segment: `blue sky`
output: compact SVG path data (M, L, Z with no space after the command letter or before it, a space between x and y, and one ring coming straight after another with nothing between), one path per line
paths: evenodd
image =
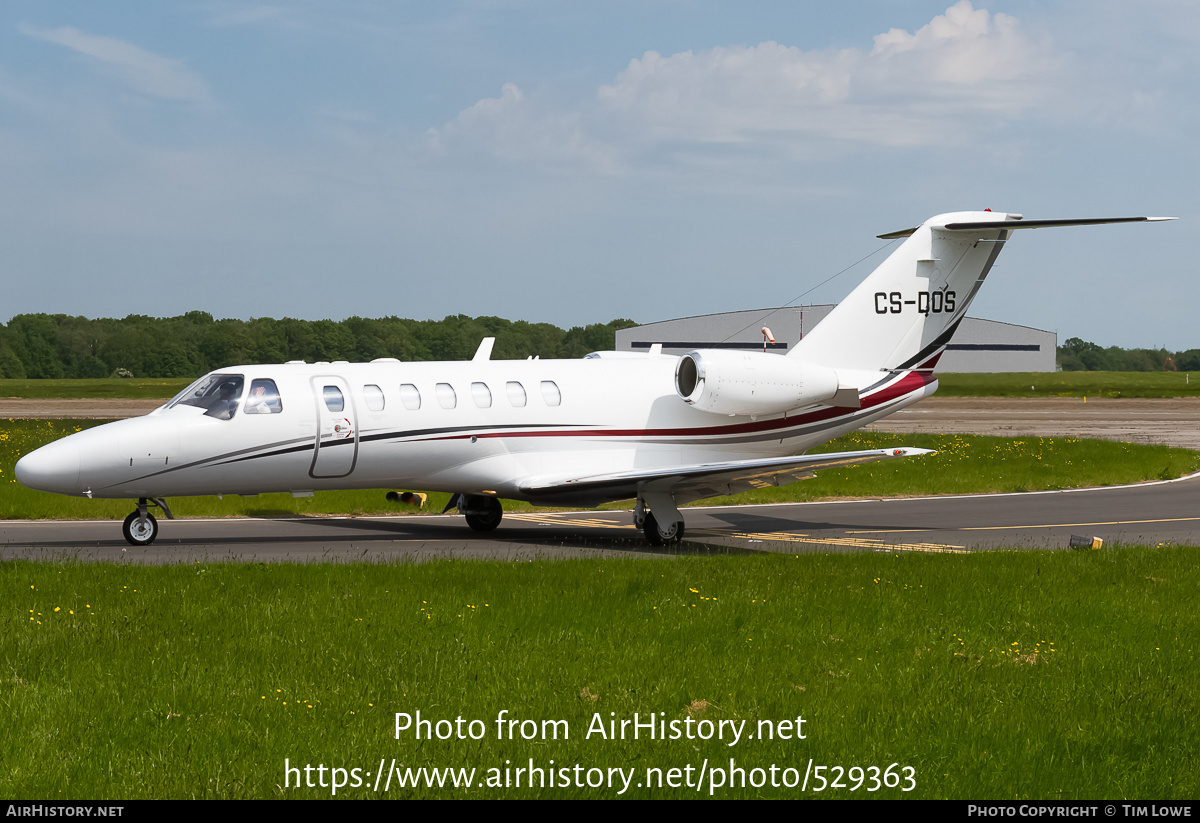
M627 317L643 322L725 310L840 300L869 271L869 261L814 290L825 279L885 244L874 237L942 212L987 207L1038 217L1173 215L1177 223L1022 232L1009 244L972 309L972 315L1044 328L1108 345L1200 348L1193 308L1200 294L1189 238L1196 232L1196 139L1200 101L1200 4L1180 0L1045 2L581 2L97 3L9 1L0 8L0 210L4 290L0 321L28 311L100 316L172 315L199 308L222 318L491 315L570 326Z

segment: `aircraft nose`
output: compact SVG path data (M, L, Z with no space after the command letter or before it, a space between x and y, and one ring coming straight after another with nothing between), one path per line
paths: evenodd
M31 489L66 494L77 494L80 471L80 453L76 445L60 441L44 446L20 458L15 467L16 478L21 485Z

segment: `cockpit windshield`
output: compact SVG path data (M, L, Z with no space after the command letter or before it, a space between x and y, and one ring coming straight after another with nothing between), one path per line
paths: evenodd
M167 405L168 409L180 405L194 406L204 409L206 415L225 420L231 419L235 415L242 392L244 382L243 375L235 374L213 373L198 380L178 395Z

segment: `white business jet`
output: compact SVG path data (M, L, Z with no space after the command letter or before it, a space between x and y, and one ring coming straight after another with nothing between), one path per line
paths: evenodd
M983 211L938 215L916 228L881 236L908 239L787 355L700 349L684 354L597 352L579 360L492 361L490 337L469 362L401 362L397 360L238 366L210 373L145 417L119 421L73 434L26 455L17 463L16 478L26 487L70 495L139 500L122 529L131 545L148 545L160 533L151 506L172 517L165 499L171 496L287 492L298 497L329 489L405 488L448 492L471 528L485 533L500 524L502 497L544 505L594 506L607 501L635 499L634 520L652 545L681 539L685 527L679 506L694 500L810 478L815 470L929 453L922 449L902 448L808 455L803 452L927 397L938 388L932 371L1013 229L1173 219L1148 217L1024 221L1021 215Z

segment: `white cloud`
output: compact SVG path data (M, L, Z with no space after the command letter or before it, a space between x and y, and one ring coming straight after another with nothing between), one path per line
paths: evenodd
M1062 82L1067 59L1055 53L1048 40L1035 41L1022 34L1017 19L1002 13L991 15L984 9L974 9L968 0L962 0L913 34L896 28L875 37L873 50L865 59L864 76L876 90L900 94L908 85L916 86L912 96L926 96L953 105L956 110L987 110L1013 116L1047 101L1046 89L1053 89Z
M102 69L115 76L140 94L163 99L206 104L212 101L208 86L200 75L187 68L182 62L156 54L118 39L85 33L71 27L43 29L22 25L19 30L25 35L66 47L89 58Z
M631 62L614 83L598 90L602 105L645 125L655 137L695 142L755 142L803 144L806 139L848 140L877 145L935 145L958 141L974 116L985 112L1004 117L1019 116L1045 99L1045 87L1054 85L1061 61L1046 43L1025 38L1014 17L974 9L968 0L962 0L914 34L896 28L875 37L873 50L807 51L770 42L750 47L717 48L696 53L686 52L667 57L651 52Z
M512 160L533 159L548 167L581 164L601 170L611 170L616 162L613 150L585 132L581 113L546 111L533 102L513 83L505 83L498 98L486 98L459 113L456 118L439 129L430 129L428 134L431 145L438 149L461 147L481 147L499 157Z
M601 158L610 168L648 152L684 157L708 146L738 144L743 151L771 157L805 157L848 145L905 147L953 145L1052 103L1065 80L1067 58L1056 53L1047 39L1029 38L1012 16L974 8L968 0L961 0L914 33L896 28L875 37L872 49L804 50L774 42L682 52L667 57L652 51L632 60L610 85L600 86L594 99L579 104L570 112L541 111L509 83L499 99L481 100L435 134L444 138L449 132L505 159L545 160L546 154L586 163Z

